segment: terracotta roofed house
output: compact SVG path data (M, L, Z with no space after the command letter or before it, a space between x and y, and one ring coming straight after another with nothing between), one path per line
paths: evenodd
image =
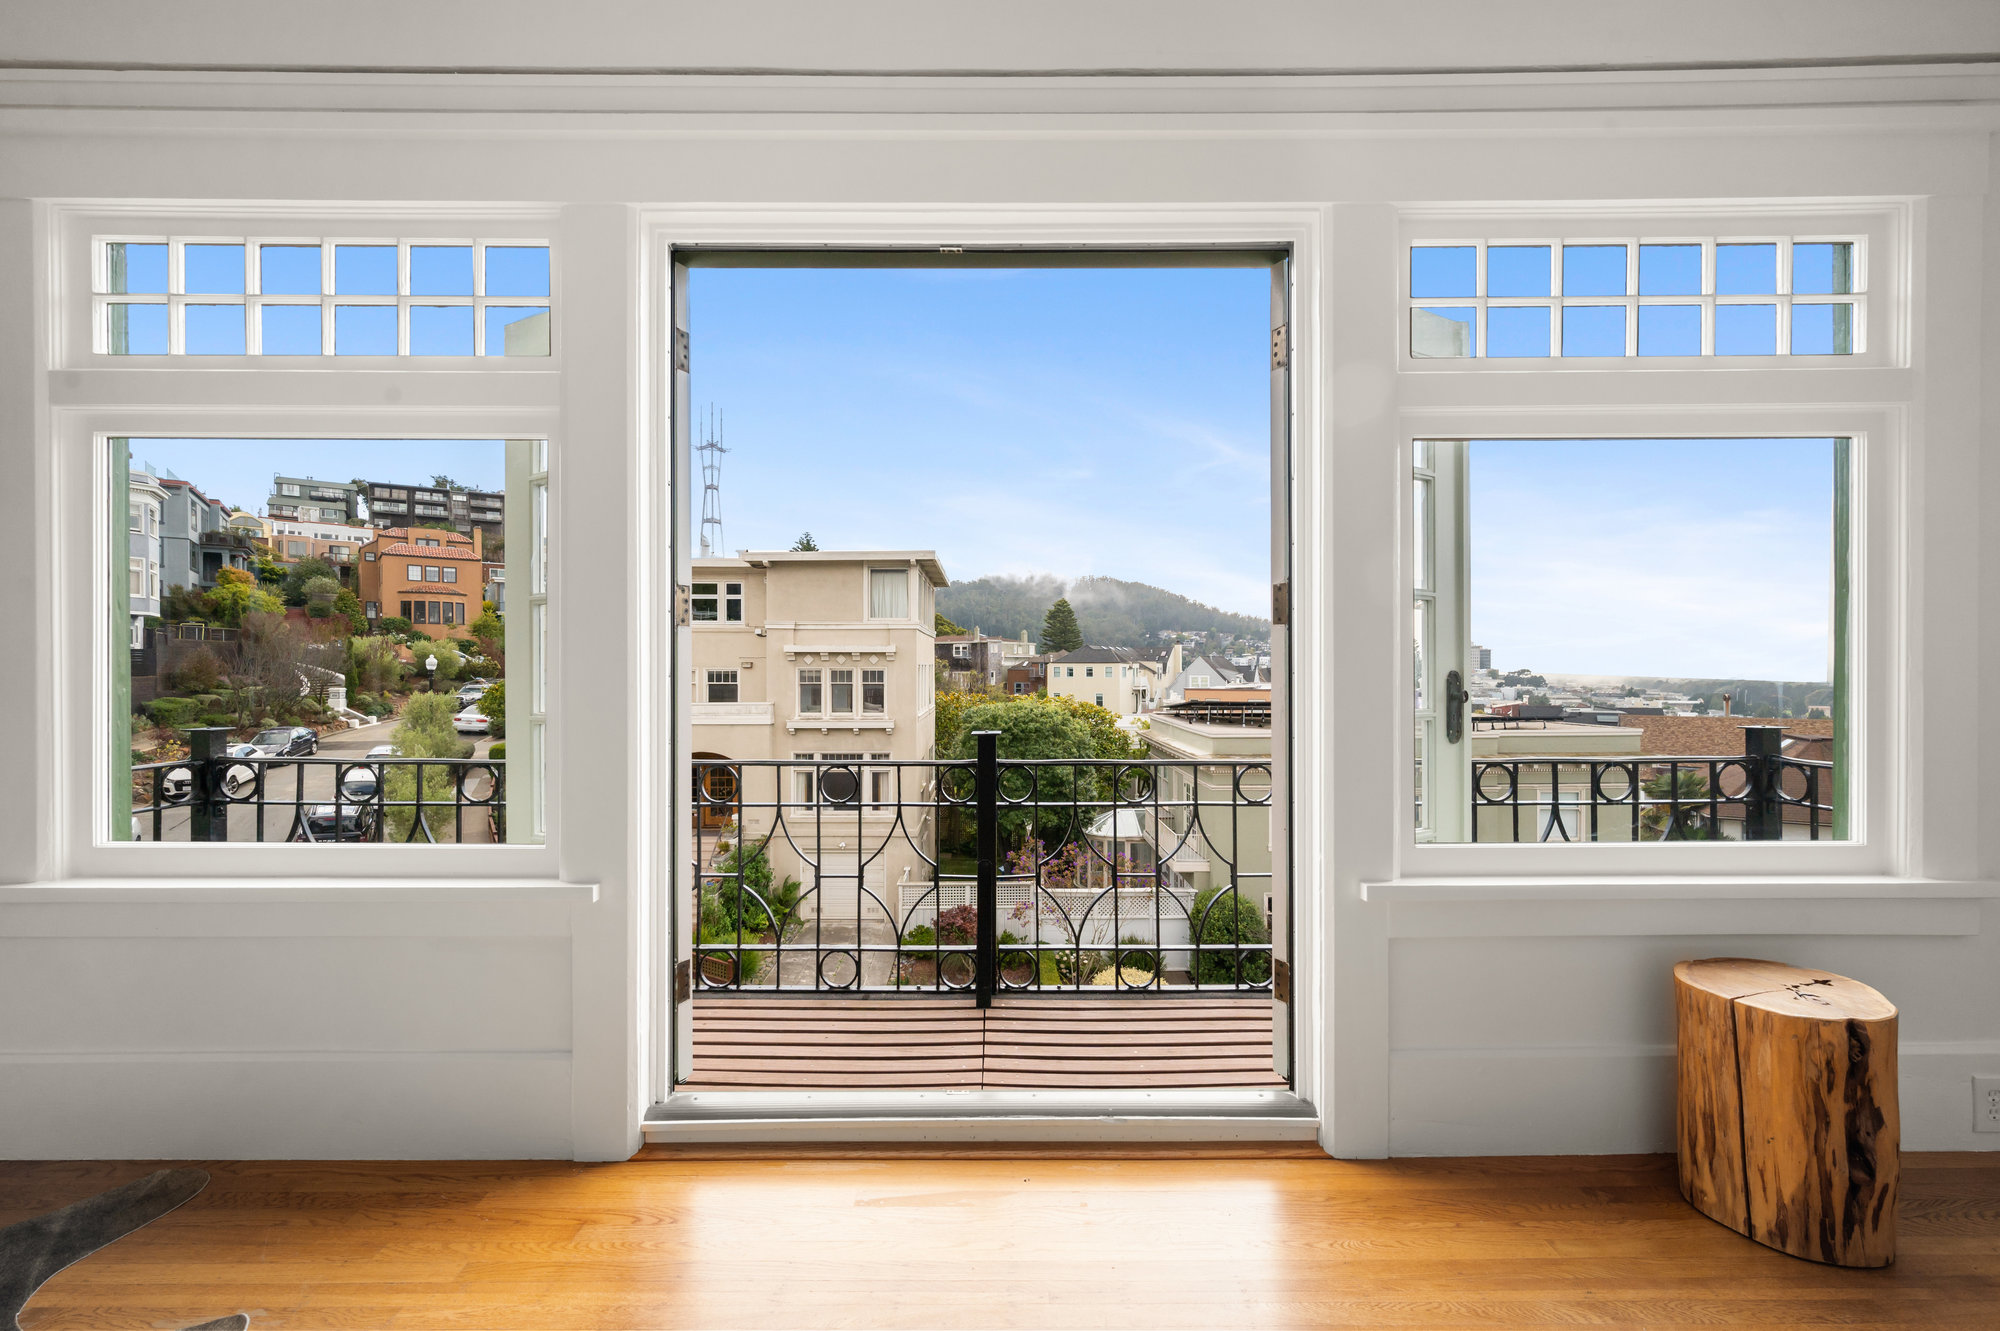
M400 616L432 636L469 637L466 626L479 614L483 597L483 544L481 530L476 526L470 535L436 528L386 528L362 548L358 594L369 621Z

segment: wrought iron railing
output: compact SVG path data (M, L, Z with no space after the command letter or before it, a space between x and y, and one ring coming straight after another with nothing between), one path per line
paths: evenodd
M693 988L754 994L965 993L985 1005L998 993L1136 994L1270 991L1276 966L1270 911L1272 774L1270 761L1128 760L1001 760L993 733L981 733L972 759L931 761L849 758L695 762L692 828L694 900Z
M1834 765L1827 761L1787 756L1780 751L1780 736L1774 727L1769 734L1746 730L1746 754L1731 756L1545 757L1472 760L1471 840L1486 842L1586 842L1821 839L1835 836Z
M219 727L190 730L190 757L132 766L130 838L135 841L382 843L427 844L505 842L505 760L479 757L471 759L231 755L228 729Z

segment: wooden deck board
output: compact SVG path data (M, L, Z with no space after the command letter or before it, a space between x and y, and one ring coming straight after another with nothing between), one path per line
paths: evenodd
M812 999L730 995L695 998L694 1074L684 1090L773 1089L1042 1089L1202 1087L1280 1088L1284 1084L1271 1067L1272 1009L1267 997L1155 996L1088 998L1002 997L982 1012L967 998Z

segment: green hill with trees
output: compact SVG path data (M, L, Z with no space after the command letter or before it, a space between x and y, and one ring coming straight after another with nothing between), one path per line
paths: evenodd
M1083 641L1089 645L1141 647L1162 631L1199 631L1264 640L1270 635L1269 620L1224 611L1156 586L1107 577L1088 577L1067 581L1050 576L1013 577L996 575L956 583L937 592L936 611L968 629L976 626L988 636L1019 638L1024 632L1038 641L1051 605L1066 597L1074 611Z

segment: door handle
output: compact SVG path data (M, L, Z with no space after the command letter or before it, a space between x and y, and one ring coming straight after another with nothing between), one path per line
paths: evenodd
M1447 742L1454 744L1461 742L1463 735L1465 704L1467 697L1461 672L1455 669L1448 672L1445 683L1445 696L1444 700Z

